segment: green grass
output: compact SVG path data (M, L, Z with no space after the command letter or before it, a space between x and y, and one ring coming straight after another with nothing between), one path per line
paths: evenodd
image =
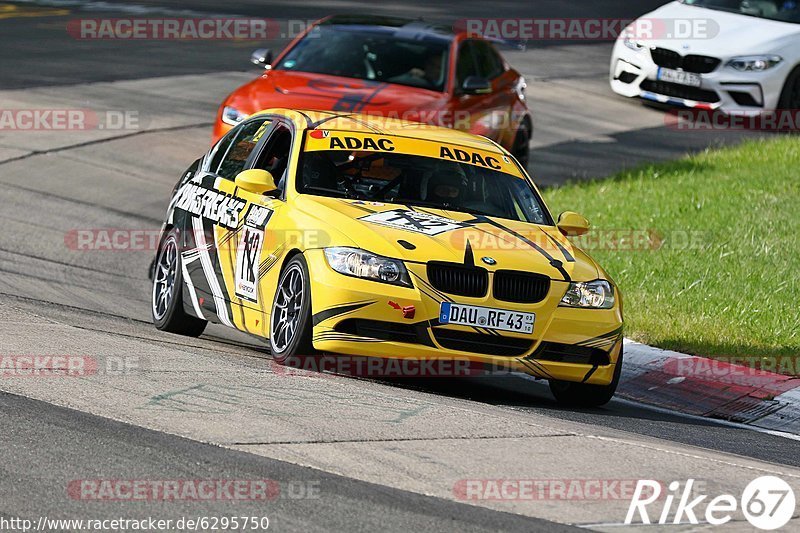
M735 148L712 150L671 163L657 164L622 173L607 180L567 185L543 191L549 206L556 214L564 210L575 210L589 218L594 236L605 230L652 230L664 240L660 248L645 250L609 250L607 246L586 250L605 268L623 292L626 336L644 343L681 352L718 358L745 356L762 362L762 367L790 374L800 373L800 177L800 138L790 136L746 143ZM694 237L695 247L685 244Z

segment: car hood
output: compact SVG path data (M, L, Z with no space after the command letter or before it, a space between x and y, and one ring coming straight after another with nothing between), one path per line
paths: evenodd
M243 86L229 97L229 103L244 113L251 114L264 109L276 107L363 112L397 113L399 118L418 119L414 116L403 116L407 111L442 108L448 100L445 93L394 84L294 71L273 70Z
M554 227L438 209L415 207L398 204L360 201L302 195L297 200L298 215L312 219L298 222L309 227L327 228L325 237L319 240L321 246L353 246L381 255L415 262L442 261L460 263L473 263L490 269L510 269L541 273L555 280L571 280L586 281L599 278L601 270L589 256L573 245ZM425 218L423 230L407 220L408 216L418 219Z
M800 24L769 20L751 16L688 5L673 1L641 17L647 19L656 19L653 23L654 28L659 28L658 19L692 21L709 19L707 37L686 39L668 38L645 39L641 42L647 46L669 48L684 55L691 54L706 55L722 58L751 54L770 53L784 44L785 40L800 38ZM654 29L654 37L661 37L658 30Z

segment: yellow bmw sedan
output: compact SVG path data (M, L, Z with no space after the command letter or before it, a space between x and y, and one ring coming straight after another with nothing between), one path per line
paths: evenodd
M320 353L385 359L458 360L510 369L548 380L556 400L572 405L602 405L611 399L618 383L622 361L622 304L620 292L605 271L566 237L588 232L588 221L571 211L554 220L529 176L508 151L489 139L445 128L351 113L272 109L255 114L230 131L184 173L173 191L152 271L152 318L158 329L193 336L200 335L210 320L268 340L274 360L281 362Z

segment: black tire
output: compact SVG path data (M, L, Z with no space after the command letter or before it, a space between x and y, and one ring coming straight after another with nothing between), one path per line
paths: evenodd
M315 355L312 339L312 326L310 280L307 264L302 254L297 254L288 261L280 276L272 307L270 319L270 349L274 360L280 364L294 366L306 356Z
M619 383L624 355L620 352L611 384L605 385L596 385L555 380L550 380L549 384L551 392L559 404L575 407L597 407L605 405L613 398Z
M523 168L527 169L529 164L530 154L529 144L532 137L532 128L526 119L521 124L516 134L511 152Z
M151 316L156 327L160 330L192 337L197 337L201 335L207 325L207 321L190 315L185 311L183 303L183 285L180 248L177 229L172 229L162 242L157 253L153 273L153 282L151 294Z
M796 110L800 109L800 66L798 66L787 76L779 101L778 107L782 110Z

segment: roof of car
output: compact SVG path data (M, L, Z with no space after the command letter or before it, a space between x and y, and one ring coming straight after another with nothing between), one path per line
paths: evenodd
M487 138L453 129L392 118L373 115L346 112L307 110L293 110L282 108L275 108L262 111L256 114L275 114L285 116L309 130L317 129L332 131L347 131L402 136L472 147L490 151L505 155L505 150L495 143Z
M384 30L398 36L404 35L411 36L418 39L422 38L439 39L450 42L455 35L452 27L446 25L427 22L419 19L396 17L365 15L334 15L320 22L320 26L331 26L331 25L357 28L359 27Z

